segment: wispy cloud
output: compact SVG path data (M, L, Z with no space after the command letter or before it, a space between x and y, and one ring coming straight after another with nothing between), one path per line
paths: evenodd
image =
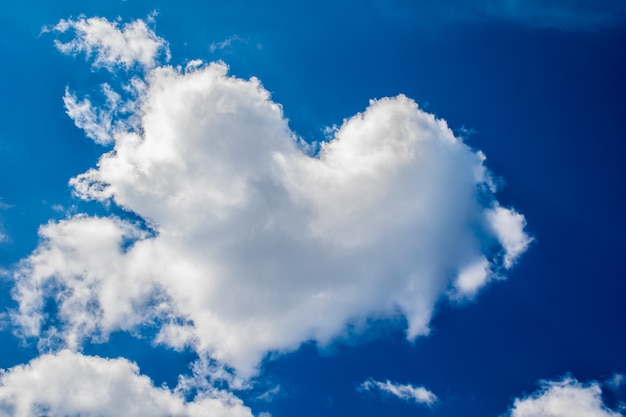
M276 385L276 386L264 392L256 397L257 400L260 400L270 402L275 398L281 393L281 389L280 385Z
M120 97L117 93L115 93L105 84L103 90L108 93L107 102L103 108L98 109L93 106L90 100L86 98L79 100L75 94L66 89L63 99L67 114L74 122L76 126L84 131L89 138L100 144L105 144L112 141L113 128L113 114Z
M410 384L404 384L393 383L388 380L385 382L377 381L370 379L365 381L359 386L359 390L364 391L369 391L382 393L383 395L395 397L401 400L429 406L434 405L438 400L436 395L422 386L414 386Z
M224 40L220 42L216 42L212 43L209 47L209 52L213 53L219 50L223 50L232 47L236 43L242 43L247 45L248 41L244 39L237 35L233 35L228 37Z
M605 386L612 390L618 390L623 386L626 381L626 377L624 374L618 373L614 373L613 376L604 383Z

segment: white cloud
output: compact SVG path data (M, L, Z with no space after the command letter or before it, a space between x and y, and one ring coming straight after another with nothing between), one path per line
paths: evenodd
M78 348L84 334L95 335L101 332L108 333L114 328L128 329L144 320L143 314L154 315L152 309L147 309L148 298L156 287L145 282L127 279L123 274L125 268L117 262L126 262L131 259L123 256L121 245L126 240L139 238L146 235L132 225L115 218L96 218L78 216L69 220L44 226L40 232L46 243L41 245L28 261L31 274L16 287L16 295L20 302L20 314L14 317L27 334L37 334L47 317L42 310L46 290L55 291L49 284L52 274L60 287L57 294L49 295L59 299L58 318L66 323L67 330L63 336L66 345L72 348ZM55 338L54 331L45 336Z
M437 396L432 392L423 387L417 387L410 384L405 385L401 384L393 383L388 380L385 382L376 381L371 379L363 382L359 387L360 390L369 391L377 391L387 395L393 396L405 401L431 406L435 404L438 400Z
M129 69L137 64L147 69L156 66L156 59L162 54L169 58L169 51L166 41L159 37L140 19L122 26L117 22L111 22L104 18L94 17L89 19L82 16L75 20L61 20L52 30L63 33L72 29L76 37L68 42L55 41L56 46L62 53L71 54L85 53L89 58L93 57L93 67L103 67L111 70L116 67L122 67Z
M620 413L608 409L603 403L600 386L596 381L588 384L583 384L571 377L566 377L559 381L542 381L540 390L523 399L516 399L509 413L509 417L622 417Z
M74 122L76 126L84 131L86 135L97 143L102 144L106 144L112 141L114 111L120 98L118 94L114 92L109 88L105 88L105 92L110 92L107 98L106 107L102 109L95 108L87 97L80 101L67 87L63 99L67 114Z
M163 417L175 416L180 417L212 416L221 417L252 417L250 410L229 393L217 390L207 391L190 402L184 400L184 392L177 389L172 391L164 387L155 387L148 377L140 374L136 365L124 359L105 359L97 357L85 356L67 351L62 351L55 354L47 354L33 360L28 364L17 366L2 372L0 376L0 416L23 417L38 417L42 416L55 417L71 416L84 417L116 417L120 416Z
M371 102L365 112L346 120L329 143L324 143L317 158L303 153L280 108L255 78L244 80L227 75L227 67L219 62L202 66L197 60L187 71L164 65L148 72L132 103L119 104L130 110L131 124L114 112L111 120L95 116L80 126L98 138L95 125L100 124L114 143L114 149L102 155L97 167L70 180L76 194L85 199L111 200L144 218L156 232L152 235L121 219L77 216L41 227L41 245L17 270L15 296L20 308L14 318L25 334L77 349L85 337L105 338L112 330L130 330L141 323L156 322L161 328L157 341L176 347L188 346L236 369L241 376L251 376L267 352L292 350L308 339L326 343L339 335L351 320L403 312L409 322L408 338L427 334L435 303L453 289L454 297L471 297L490 280L493 271L510 267L528 245L524 216L497 204L482 154L469 148L440 120L418 108L417 104L403 95ZM58 305L58 317L47 317L42 310L48 300ZM98 111L92 104L73 113L74 121Z
M484 256L475 263L468 266L460 271L454 284L454 290L450 293L451 298L456 299L470 298L474 296L479 289L483 287L490 278L489 261Z
M509 269L521 253L526 251L532 240L524 231L526 224L524 216L513 210L504 208L496 203L494 207L486 212L490 224L504 249L504 266Z

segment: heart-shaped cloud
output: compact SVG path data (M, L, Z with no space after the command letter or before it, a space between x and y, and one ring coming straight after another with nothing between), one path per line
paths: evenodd
M419 109L415 102L402 95L371 102L364 112L344 121L331 141L322 144L318 155L309 156L289 126L280 108L255 78L244 80L229 76L225 64L193 62L186 70L163 65L147 71L144 79L134 79L135 100L124 103L106 86L107 102L99 109L67 92L66 106L79 127L114 141L114 149L102 156L97 167L70 180L80 198L113 202L145 219L153 230L149 232L126 219L77 215L41 228L42 243L18 270L15 296L20 306L15 318L27 334L77 349L85 337L105 337L114 330L131 330L140 324L155 323L160 329L157 340L174 347L188 346L236 369L241 376L252 376L267 352L292 350L308 339L326 343L340 334L351 321L401 313L407 318L409 338L428 333L434 306L442 297L467 298L515 261L528 245L524 216L497 204L484 156L456 138L445 122ZM55 301L57 312L53 321L43 312L49 298ZM56 289L51 297L43 288Z

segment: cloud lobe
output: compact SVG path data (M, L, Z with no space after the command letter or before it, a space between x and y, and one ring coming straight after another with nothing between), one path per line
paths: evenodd
M559 381L542 381L540 390L522 399L516 399L508 415L510 417L621 417L621 414L606 407L601 396L602 391L597 381L586 384L581 383L572 377L566 377Z

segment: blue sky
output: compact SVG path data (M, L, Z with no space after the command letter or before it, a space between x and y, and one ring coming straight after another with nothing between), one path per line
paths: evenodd
M619 416L626 410L623 266L624 241L623 138L626 56L626 7L622 1L486 1L246 2L149 2L131 0L94 3L29 1L0 8L0 52L3 56L0 138L0 324L0 415L283 416Z

